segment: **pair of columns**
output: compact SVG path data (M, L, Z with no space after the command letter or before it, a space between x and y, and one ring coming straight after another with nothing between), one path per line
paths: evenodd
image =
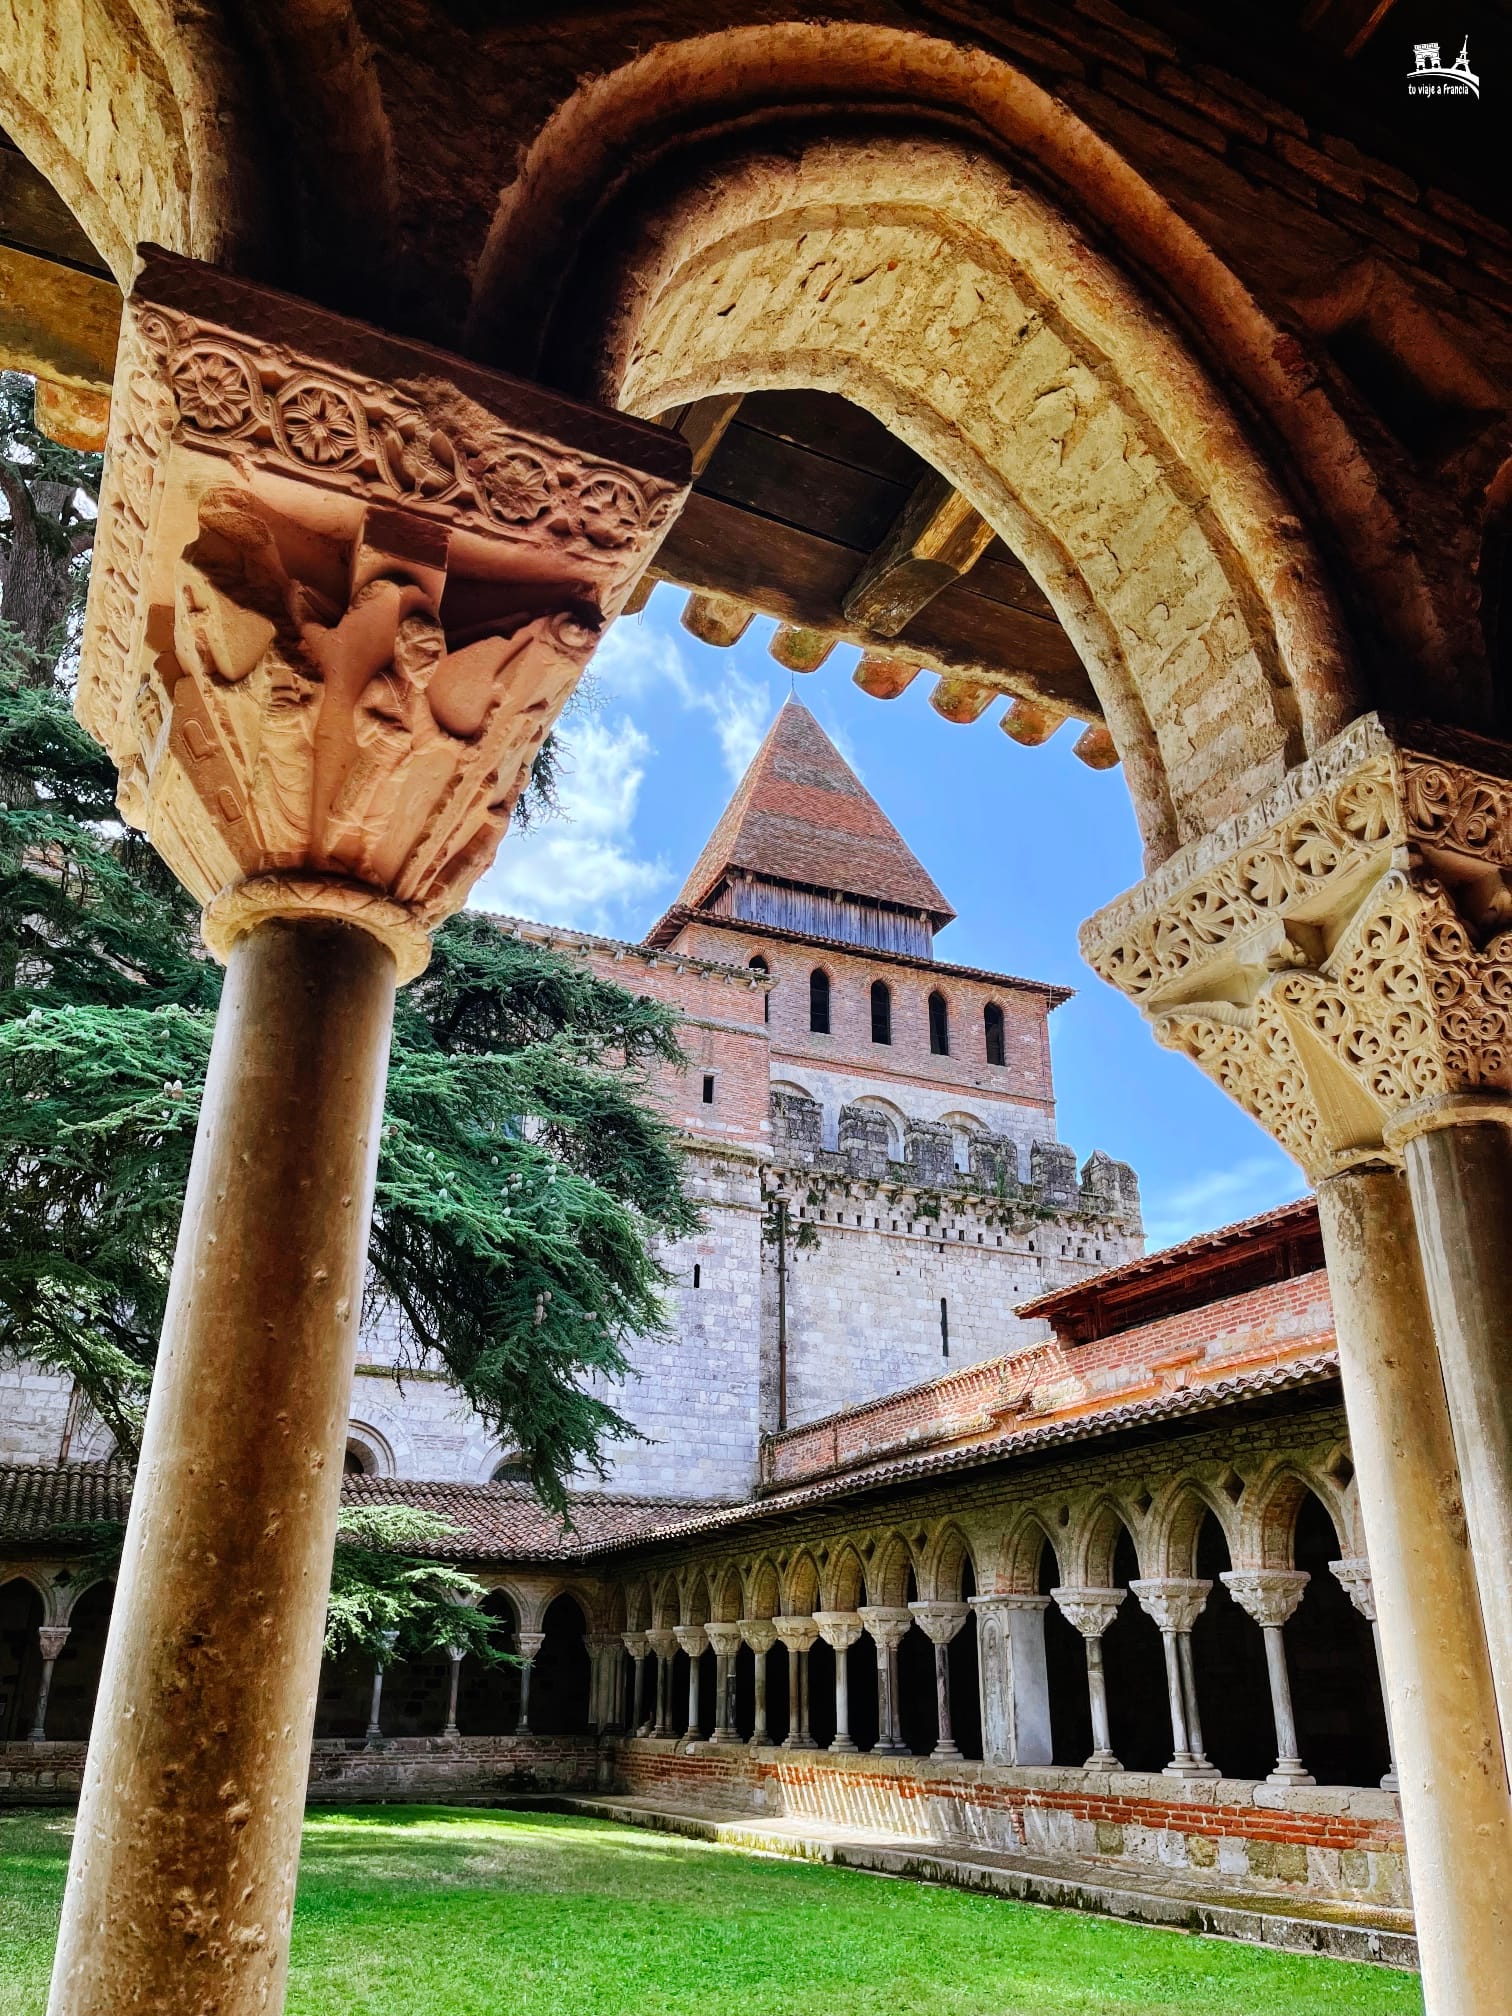
M1316 1185L1412 1876L1426 2006L1433 2016L1497 2016L1512 1972L1512 1239L1512 964L1504 915L1512 852L1512 791L1506 746L1363 716L1228 824L1189 846L1083 928L1083 950L1096 971L1140 1005L1159 1040L1193 1058L1291 1153Z
M70 1634L70 1627L66 1625L53 1626L44 1624L38 1627L38 1641L41 1658L41 1670L32 1726L27 1740L36 1744L46 1740L45 1727L47 1709L56 1661L61 1654Z

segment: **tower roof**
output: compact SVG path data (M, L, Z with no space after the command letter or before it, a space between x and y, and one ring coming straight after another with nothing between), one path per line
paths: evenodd
M940 929L956 915L942 893L807 708L790 697L775 720L687 880L677 902L698 909L725 877L736 872L928 915L932 929Z

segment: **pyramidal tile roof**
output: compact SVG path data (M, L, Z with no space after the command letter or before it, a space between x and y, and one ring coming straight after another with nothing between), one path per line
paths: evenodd
M678 903L697 909L732 869L764 879L798 885L929 914L934 929L942 928L956 913L808 709L791 697L778 715L683 887Z

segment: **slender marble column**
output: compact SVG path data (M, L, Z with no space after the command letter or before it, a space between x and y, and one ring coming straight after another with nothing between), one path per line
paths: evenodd
M859 1612L816 1611L813 1617L819 1633L834 1652L836 1734L829 1748L835 1753L854 1753L859 1749L850 1734L849 1721L848 1666L846 1655L850 1647L858 1641L863 1627Z
M1463 1521L1454 1442L1406 1183L1389 1169L1357 1169L1319 1182L1318 1194L1353 1458L1378 1610L1390 1717L1395 1736L1425 2003L1430 2016L1505 2016L1508 1980L1512 1980L1512 1805L1475 1574Z
M966 1601L914 1602L909 1606L911 1613L933 1646L937 1712L937 1740L931 1755L936 1761L958 1760L962 1754L953 1737L952 1727L948 1647L971 1615Z
M744 1641L752 1650L754 1663L754 1723L750 1747L759 1748L769 1743L767 1692L767 1657L778 1640L775 1624L769 1619L741 1619L739 1625ZM790 1702L790 1722L792 1718L792 1706Z
M375 1665L371 1699L370 1718L366 1734L367 1743L371 1746L382 1742L380 1715L382 1693L386 1667L391 1659L398 1633L391 1630L380 1634L384 1648L383 1654Z
M517 1634L516 1649L523 1661L520 1668L521 1688L517 1723L515 1732L517 1736L530 1734L530 1693L534 1664L544 1644L544 1632L538 1630L521 1631Z
M1505 1746L1512 1752L1512 1100L1467 1094L1431 1101L1394 1134L1407 1134L1404 1158L1463 1489L1463 1496Z
M633 1672L631 1680L631 1704L627 1727L630 1733L637 1736L645 1734L644 1672L648 1649L648 1634L643 1631L628 1631L622 1634L622 1642L633 1663Z
M1102 1641L1128 1591L1120 1587L1058 1587L1051 1591L1053 1600L1084 1639L1093 1741L1093 1751L1083 1768L1110 1771L1123 1769L1112 1748Z
M1173 1758L1163 1774L1181 1778L1214 1778L1220 1775L1204 1754L1191 1649L1191 1630L1213 1586L1210 1580L1174 1578L1144 1578L1130 1582L1129 1589L1161 1630L1165 1657L1173 1736Z
M1267 1781L1274 1784L1310 1785L1317 1782L1300 1757L1282 1627L1295 1610L1311 1576L1304 1570L1223 1571L1219 1577L1239 1604L1263 1631L1278 1757Z
M69 1635L70 1626L38 1626L38 1638L42 1661L42 1667L32 1729L28 1740L37 1744L45 1740L45 1721L55 1664L63 1649Z
M672 1720L674 1709L671 1697L671 1678L677 1645L676 1633L671 1629L656 1629L647 1633L648 1643L657 1660L654 1724L649 1733L658 1738L670 1738L673 1734Z
M908 1755L908 1747L901 1738L898 1686L898 1648L915 1621L911 1609L906 1606L898 1607L863 1605L858 1613L866 1630L873 1638L877 1647L878 1733L875 1754Z
M1381 1789L1397 1792L1400 1788L1389 1696L1381 1649L1381 1634L1375 1605L1369 1559L1356 1557L1329 1562L1330 1570L1348 1595L1352 1604L1370 1625L1387 1733L1389 1769L1380 1781Z
M701 1656L710 1643L704 1625L680 1624L673 1629L677 1642L689 1659L688 1724L683 1741L690 1743L702 1741L701 1722Z
M717 1665L716 1692L716 1721L711 1741L716 1745L727 1746L739 1743L741 1739L735 1726L736 1659L743 1641L741 1625L737 1622L713 1622L706 1627L709 1641L715 1650Z
M460 1678L462 1663L466 1655L465 1648L449 1647L447 1653L450 1667L448 1705L446 1721L442 1734L446 1739L457 1739L460 1734L457 1718Z
M802 1750L815 1747L809 1730L807 1692L807 1653L818 1635L818 1627L813 1616L781 1616L772 1620L776 1634L789 1651L789 1726L782 1748Z

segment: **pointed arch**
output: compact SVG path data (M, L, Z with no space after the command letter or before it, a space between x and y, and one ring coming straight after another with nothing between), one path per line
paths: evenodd
M825 1566L820 1586L821 1608L831 1611L855 1611L865 1599L866 1579L860 1554L854 1543L848 1538L834 1550Z
M1149 1563L1146 1573L1157 1576L1189 1577L1195 1575L1198 1543L1204 1520L1211 1512L1222 1532L1231 1562L1235 1559L1239 1522L1234 1503L1205 1479L1187 1473L1163 1486L1148 1517L1148 1552L1141 1550L1141 1561Z
M908 1582L911 1571L917 1576L914 1552L906 1538L895 1530L880 1537L867 1564L866 1585L867 1601L876 1605L901 1606L906 1600Z
M1036 1508L1023 1508L1016 1515L1004 1536L999 1554L998 1587L1008 1594L1037 1594L1040 1589L1045 1549L1049 1549L1059 1571L1062 1565L1062 1551L1067 1545L1067 1534L1062 1530L1059 1546L1053 1536L1056 1529L1053 1517Z
M1068 1552L1074 1572L1070 1579L1079 1586L1109 1588L1116 1584L1114 1560L1121 1539L1127 1536L1143 1575L1158 1572L1150 1564L1152 1559L1124 1508L1110 1495L1096 1500L1073 1524Z
M776 1567L770 1557L764 1557L754 1565L747 1577L744 1616L753 1619L769 1619L780 1613L780 1584Z
M819 1591L820 1581L818 1567L812 1554L804 1548L787 1564L783 1578L783 1613L791 1615L809 1615L819 1606Z
M920 1596L926 1600L957 1601L962 1597L966 1569L970 1567L974 1586L981 1587L975 1554L968 1538L956 1522L949 1519L932 1537L919 1574Z

